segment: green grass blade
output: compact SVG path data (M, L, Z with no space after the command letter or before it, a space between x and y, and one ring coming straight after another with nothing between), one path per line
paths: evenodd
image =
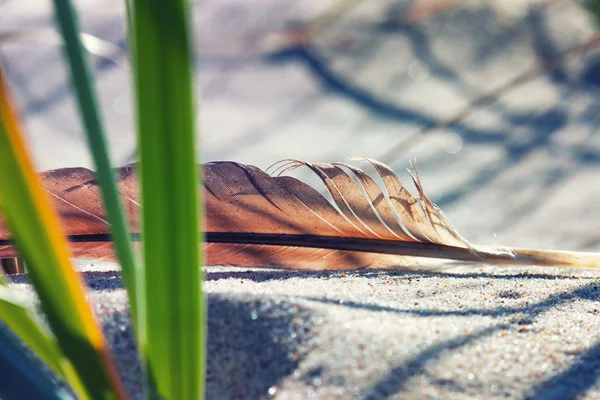
M127 35L129 40L129 44L131 47L134 41L134 38L132 29L134 25L133 16L133 6L132 4L133 0L124 0L125 5L127 22L128 30Z
M585 0L583 4L584 4L584 6L591 15L591 18L597 30L600 29L600 5L597 0Z
M69 400L74 398L63 389L59 388L39 367L35 362L22 351L14 342L14 338L10 337L4 330L0 329L0 372L2 375L2 383L0 386L0 398L5 400L30 399Z
M95 162L98 181L101 188L116 252L122 268L123 280L130 298L131 309L134 322L137 326L137 319L136 274L141 272L136 263L130 240L130 236L110 163L105 137L105 132L89 65L86 52L81 42L79 26L74 8L70 0L54 0L56 18L64 40L67 57L70 67L73 86L77 95L79 110L84 124L89 146Z
M188 26L188 2L184 0L161 1L157 0L139 0L133 2L135 69L138 131L141 167L144 260L146 272L147 339L146 348L147 361L146 370L159 395L167 399L198 399L203 396L205 329L205 304L201 289L202 275L199 256L199 214L201 203L198 197L198 169L195 156L194 98L193 91L191 39Z
M103 335L85 298L81 277L72 269L67 242L61 231L58 218L53 211L49 199L40 184L26 150L14 112L0 65L0 209L18 248L28 265L29 276L41 302L41 306L63 353L68 357L78 374L88 396L97 399L126 397L115 368L114 362L105 345Z
M61 361L64 357L55 341L42 325L36 322L32 314L27 307L16 299L10 289L5 286L0 286L0 318L12 331L17 336L26 344L51 368L58 374L64 378L63 368L61 366Z
M5 42L10 43L36 43L41 44L62 46L65 42L55 31L48 28L33 29L26 29L2 30L0 33L0 44ZM120 47L110 42L93 35L81 32L80 36L82 44L88 53L112 62L119 66L123 65L119 55L122 52Z
M70 384L75 393L82 395L85 394L82 383L73 366L60 349L54 337L44 326L37 322L34 315L26 306L16 299L11 290L7 286L3 279L0 279L0 318L13 333L24 343L60 377Z

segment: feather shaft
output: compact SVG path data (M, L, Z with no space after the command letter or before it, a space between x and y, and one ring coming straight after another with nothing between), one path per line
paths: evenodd
M277 176L271 176L256 167L233 162L214 162L204 165L205 217L204 235L207 264L249 267L270 267L305 270L380 268L422 268L421 260L430 260L429 266L443 266L446 261L491 264L534 265L586 269L600 269L600 254L579 252L512 248L473 245L460 236L441 211L426 196L415 168L410 174L419 194L418 199L412 196L389 167L370 159L360 159L371 163L384 184L382 188L367 174L355 167L342 163L327 164L288 160L275 164ZM75 257L108 260L115 259L99 187L91 171L81 168L66 168L41 173L42 182L59 214ZM118 186L128 217L133 243L140 242L138 188L134 164L117 169ZM283 172L294 170L299 167L308 167L323 181L333 198L335 206L311 186L290 176L278 176ZM18 256L7 230L0 222L0 259Z

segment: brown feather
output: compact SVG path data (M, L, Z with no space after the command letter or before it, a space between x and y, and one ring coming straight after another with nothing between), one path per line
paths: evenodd
M290 176L272 176L256 167L233 162L214 162L203 165L205 213L205 264L251 267L273 267L308 270L378 268L412 268L426 265L427 259L498 263L552 265L594 268L599 266L598 255L589 253L556 252L473 246L456 232L443 214L425 195L416 169L409 171L420 197L413 197L390 168L374 160L362 159L372 165L383 185L379 186L373 178L355 166L343 163L312 163L296 160L285 160L275 165L280 174L301 167L307 167L320 178L332 198L333 204L311 186ZM109 236L109 225L104 211L100 190L92 172L83 168L64 168L40 173L40 179L60 217L64 233L69 237L73 257L114 261L115 255ZM140 199L134 164L117 169L118 186L134 240L139 242L141 236L139 218ZM17 253L10 241L10 233L0 221L0 258L16 257Z

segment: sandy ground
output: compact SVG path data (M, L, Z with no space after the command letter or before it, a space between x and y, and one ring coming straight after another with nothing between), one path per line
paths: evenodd
M600 53L594 48L562 57L564 51L586 42L594 33L591 21L576 1L559 1L515 18L488 8L455 8L415 23L402 20L409 1L363 1L341 18L329 22L308 44L294 45L282 33L292 25L312 20L331 5L332 1L208 0L194 4L202 160L233 160L265 168L283 158L293 157L315 161L336 161L355 154L383 160L400 173L415 156L426 191L464 235L474 243L600 251L600 138L597 134L600 105ZM366 271L354 273L306 273L209 268L205 285L209 303L208 399L386 399L466 399L473 398L592 399L600 397L600 310L597 277L594 273L479 265L433 273ZM0 53L22 110L38 169L91 165L58 49L43 43L2 43ZM93 59L115 165L136 161L121 0L77 1L86 31L118 46L110 60ZM90 296L116 349L128 385L135 390L140 373L134 358L126 302L115 264L81 264L91 289ZM51 27L50 2L38 0L0 2L0 30ZM471 102L542 65L555 64L466 114L461 111ZM23 277L15 277L15 288L27 299L33 300ZM462 114L452 125L437 125ZM439 126L415 136L427 126Z
M209 322L207 399L471 399L594 399L600 396L598 376L600 369L600 287L597 273L557 271L538 268L477 266L436 272L376 271L344 272L294 272L208 267L204 286L209 302ZM139 390L139 366L135 358L132 330L128 318L126 296L114 266L82 264L82 269L90 287L90 300L95 304L128 386L134 392ZM34 301L25 277L15 276L13 287L27 300Z

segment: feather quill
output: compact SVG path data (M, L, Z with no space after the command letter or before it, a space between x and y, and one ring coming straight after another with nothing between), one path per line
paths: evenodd
M347 270L367 268L402 268L439 267L450 261L502 264L515 264L585 268L600 268L600 254L590 253L536 250L473 245L459 234L440 210L425 195L416 167L409 171L419 197L412 196L389 167L372 159L359 159L372 164L382 185L358 167L345 163L314 163L297 160L285 160L275 164L272 176L254 166L231 162L212 162L202 166L206 216L204 247L207 265L225 265L245 267L265 267L310 270ZM85 168L64 168L41 173L40 178L60 217L64 233L68 236L74 258L115 260L100 191L93 173ZM134 163L117 169L118 186L129 221L133 241L140 241L138 182ZM283 174L300 167L310 169L324 184L332 201L304 182ZM10 233L0 220L0 258L17 257L17 252L10 240Z

